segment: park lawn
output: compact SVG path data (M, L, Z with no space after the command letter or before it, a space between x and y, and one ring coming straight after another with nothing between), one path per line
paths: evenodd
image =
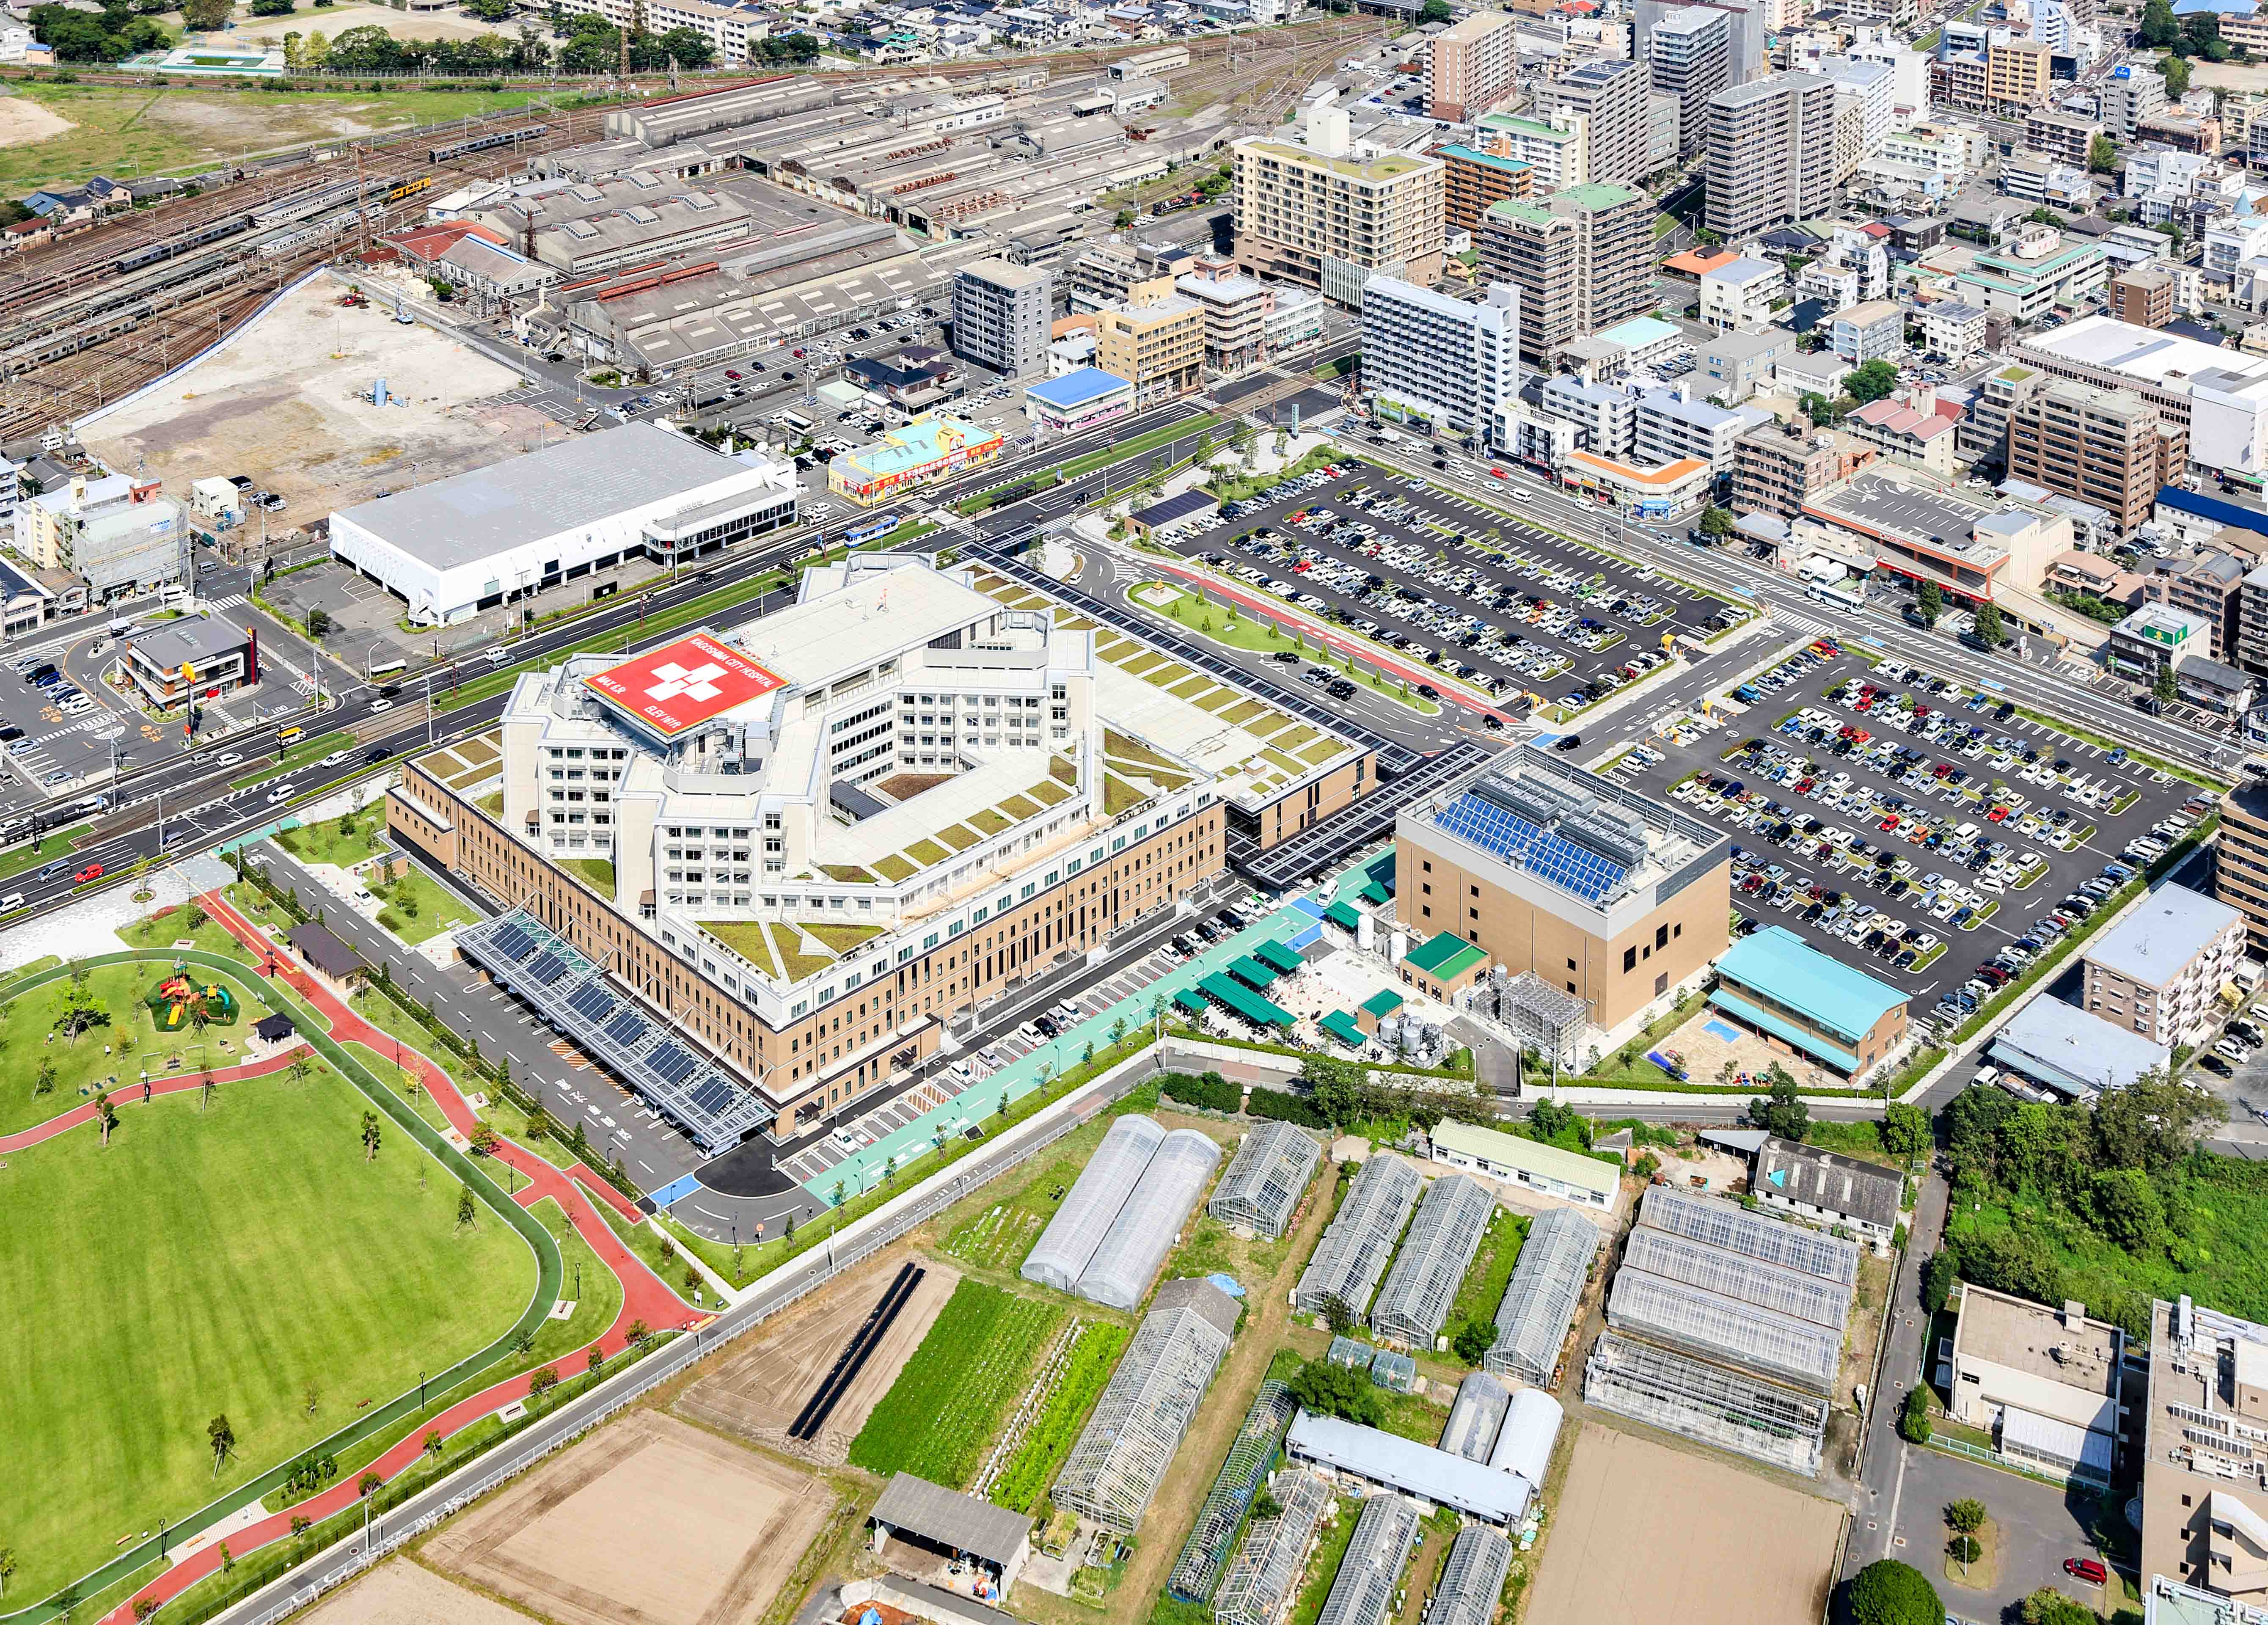
M364 1400L381 1402L491 1342L525 1310L536 1279L528 1245L492 1213L462 1232L454 1224L460 1185L389 1123L376 1163L365 1163L358 1128L367 1098L325 1066L301 1083L284 1074L223 1089L209 1111L190 1093L126 1108L109 1149L84 1127L9 1158L11 1222L0 1228L0 1271L21 1309L0 1360L0 1503L12 1510L10 1538L20 1566L11 1592L42 1597L110 1558L118 1539L181 1516L351 1422ZM214 1474L204 1423L225 1414L237 1439L234 1455ZM306 1411L307 1385L319 1389L316 1414Z
M471 923L472 912L456 897L414 866L394 882L371 889L384 903L377 922L406 943L413 946L423 942L446 930Z
M383 815L374 809L342 818L328 818L278 832L271 838L276 845L303 863L327 864L347 869L388 849Z
M157 961L94 967L88 971L87 991L107 1009L113 1024L67 1041L51 1031L69 985L67 978L56 978L0 1005L0 1053L7 1056L7 1082L0 1090L0 1133L10 1133L40 1123L83 1104L99 1088L138 1094L140 1073L146 1066L153 1080L196 1070L208 1061L216 1070L240 1063L252 1023L268 1013L254 978L230 976L193 967L195 976L220 980L232 989L239 1004L236 1022L160 1034L144 999L172 973L168 965ZM55 1068L53 1089L35 1096L32 1092L36 1072L44 1062ZM131 1049L119 1048L119 1032L131 1036ZM167 1064L178 1055L181 1067Z
M690 1291L682 1286L688 1265L673 1239L666 1237L651 1226L629 1222L605 1200L593 1196L592 1204L624 1244L663 1282L682 1297Z
M441 1067L463 1096L494 1091L491 1083L475 1075L469 1065L380 991L367 987L350 1000L349 1007L354 1015L400 1043L402 1052L413 1050ZM389 1068L398 1065L394 1044L382 1043L373 1046Z
M343 1046L380 1082L431 1126L445 1132L452 1126L446 1116L428 1090L420 1084L412 1094L410 1075L394 1064L391 1045L377 1049L355 1041Z
M187 908L173 908L157 917L143 920L121 929L117 934L129 948L162 952L171 951L175 942L186 939L200 950L251 965L251 953L224 927L209 917L192 930L182 929Z

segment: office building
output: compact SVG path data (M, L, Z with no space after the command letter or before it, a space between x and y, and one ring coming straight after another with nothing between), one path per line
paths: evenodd
M1364 385L1384 413L1414 417L1459 433L1484 435L1497 415L1518 399L1521 295L1512 285L1491 283L1483 301L1469 302L1393 277L1374 277L1365 289L1362 301Z
M2160 886L2110 930L2088 945L2084 956L2082 999L2088 1011L2169 1048L2192 1045L2210 1031L2220 1012L2220 997L2244 956L2243 917L2231 905L2171 883Z
M2104 654L2106 668L2131 681L2153 684L2162 670L2178 671L2190 659L2209 659L2213 624L2202 617L2166 605L2145 604L2110 626Z
M1801 432L1774 423L1754 427L1738 438L1734 452L1732 509L1737 513L1764 513L1785 520L1794 518L1810 497L1848 476L1872 457L1871 449L1847 447L1829 430Z
M2088 1317L2083 1304L2071 1301L2055 1308L1964 1282L1958 1289L1957 1321L1950 1353L1949 1409L1955 1421L1991 1434L2002 1453L2049 1477L2102 1488L2110 1485L2120 1423L2125 1341L2119 1327Z
M1660 802L1637 794L1531 746L1499 757L1483 772L1401 812L1396 823L1397 915L1418 932L1453 931L1514 974L1529 970L1587 1002L1594 1025L1613 1029L1704 970L1727 945L1729 845L1720 832Z
M1472 144L1453 144L1435 149L1432 155L1443 164L1445 222L1450 232L1478 233L1484 211L1497 202L1530 197L1535 182L1533 166L1508 154L1508 144L1500 135L1484 134Z
M151 595L183 580L189 537L179 506L163 495L161 482L105 472L92 478L74 472L62 486L17 500L18 549L40 570L65 572L85 580L93 602Z
M2173 1302L2155 1301L2151 1310L2148 1383L2141 1429L2141 1572L2213 1592L2221 1599L2254 1608L2268 1606L2268 1466L2264 1466L2258 1437L2268 1430L2268 1327L2199 1304L2185 1295Z
M995 256L961 267L955 274L953 292L954 351L964 358L1014 379L1040 373L1046 369L1051 321L1051 278L1046 268L1018 265Z
M1708 102L1731 85L1731 26L1727 12L1713 6L1691 4L1670 11L1654 25L1648 59L1653 89L1677 98L1680 108L1679 151L1690 151L1698 147L1706 136Z
M1536 106L1548 118L1561 115L1582 121L1585 147L1582 181L1632 185L1648 173L1650 92L1646 72L1636 63L1595 59L1535 85Z
M2168 101L2164 78L2152 63L2124 63L2114 68L2099 83L2099 115L2106 133L2121 141L2134 140L2139 123L2164 110Z
M1834 85L1815 74L1782 73L1720 92L1709 101L1706 172L1706 225L1729 241L1782 225L1817 218L1826 213L1833 196Z
M1476 240L1484 277L1518 288L1521 353L1533 363L1542 363L1552 348L1572 337L1592 334L1651 309L1654 204L1648 196L1633 188L1594 183L1565 189L1537 200L1498 202L1486 211Z
M1204 358L1206 306L1176 291L1174 280L1161 277L1132 288L1126 307L1096 313L1096 363L1103 370L1133 383L1137 410L1189 393L1199 387Z
M1469 123L1503 100L1513 91L1517 57L1517 18L1505 11L1476 11L1434 37L1430 48L1428 114L1434 119L1452 123Z
M1240 142L1233 148L1238 261L1249 273L1318 291L1328 299L1351 308L1359 307L1365 280L1381 272L1428 285L1440 277L1444 248L1442 164L1434 159L1400 152L1359 155L1348 133L1346 110L1319 104L1307 109L1307 139L1300 144L1270 137Z
M1202 307L1205 366L1217 374L1235 376L1258 365L1268 353L1265 319L1271 303L1269 291L1257 281L1237 272L1233 261L1207 255L1174 282L1177 292Z
M2187 463L2187 430L2164 420L2155 406L2134 394L2060 379L2011 410L2008 418L2007 474L2014 477L2106 509L2125 534L2149 518L2158 489L2179 476Z

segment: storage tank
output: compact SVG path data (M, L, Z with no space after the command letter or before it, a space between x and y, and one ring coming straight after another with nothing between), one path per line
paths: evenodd
M1488 1462L1512 1396L1503 1384L1489 1372L1476 1370L1462 1380L1439 1446L1443 1451L1477 1462Z
M1564 1416L1564 1408L1550 1394L1537 1387L1525 1387L1512 1395L1489 1466L1521 1475L1533 1488L1540 1490Z

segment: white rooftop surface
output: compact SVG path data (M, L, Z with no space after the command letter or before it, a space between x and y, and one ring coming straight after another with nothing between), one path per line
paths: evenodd
M2163 988L2213 940L2242 918L2234 907L2177 885L2166 884L2149 895L2122 921L2086 950L2086 958L2102 968L2149 986Z
M2257 378L2268 378L2268 359L2165 331L2151 329L2102 315L2089 315L2049 333L2023 341L2026 347L2075 363L2111 369L2127 376L2160 384L2216 370Z
M1048 779L1050 753L1023 750L1004 752L908 801L848 827L822 817L814 830L814 859L820 863L866 865L929 838ZM1059 803L1055 811L1071 804Z
M758 663L799 686L821 686L843 673L873 665L885 642L893 648L920 647L934 638L1002 612L998 601L961 586L941 573L924 570L862 571L846 588L840 565L806 573L798 604L737 632L729 640Z
M1131 673L1109 660L1096 661L1100 712L1113 724L1224 781L1223 794L1232 795L1247 787L1237 771L1268 747L1267 741Z

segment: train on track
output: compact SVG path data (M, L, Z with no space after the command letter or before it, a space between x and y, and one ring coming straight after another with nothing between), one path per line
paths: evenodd
M475 153L504 146L513 145L540 137L547 133L548 125L537 124L511 130L496 132L449 145L429 149L429 164L437 165Z
M233 213L165 240L127 251L111 262L110 269L114 274L124 275L253 228L254 218L250 213Z

